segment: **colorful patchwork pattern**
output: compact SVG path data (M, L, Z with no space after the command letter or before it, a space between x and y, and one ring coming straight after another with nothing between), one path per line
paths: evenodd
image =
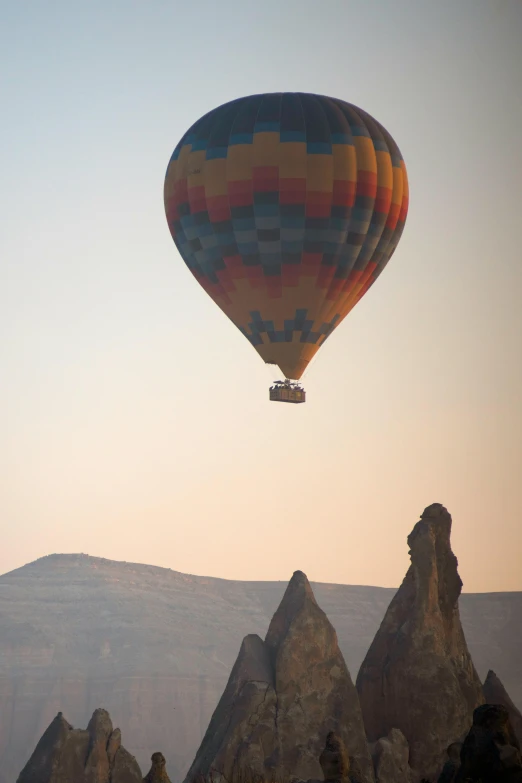
M340 100L301 92L256 95L235 100L214 110L195 123L178 143L167 168L164 193L167 221L178 251L197 280L254 346L265 362L277 364L288 378L299 379L314 354L379 276L393 253L404 228L408 205L407 173L400 151L388 132L366 112Z

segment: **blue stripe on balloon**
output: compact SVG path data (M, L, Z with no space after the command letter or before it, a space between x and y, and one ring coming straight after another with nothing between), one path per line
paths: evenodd
M253 140L253 133L240 133L231 135L229 142L230 146L241 144L252 144Z
M282 143L289 142L306 142L306 131L293 130L291 131L281 131L280 135L280 139Z
M347 134L339 133L331 133L331 144L346 144L350 145L353 144L353 140L351 136Z
M256 123L255 128L255 133L260 132L264 132L279 131L280 127L280 121L271 121L269 122L260 122Z
M228 147L218 147L212 148L207 150L206 157L207 160L216 159L222 159L227 157Z
M207 139L198 139L200 140L195 140L192 144L192 151L198 151L205 150L207 146Z
M255 212L256 216L268 217L275 216L279 215L279 204L255 204Z
M327 142L307 142L307 154L332 154L332 148L331 143Z

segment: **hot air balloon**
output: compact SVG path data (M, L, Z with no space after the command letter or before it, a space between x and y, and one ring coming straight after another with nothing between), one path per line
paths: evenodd
M366 112L340 99L305 93L257 94L231 101L206 114L185 133L172 154L165 177L164 200L169 229L182 258L198 282L251 343L265 363L278 365L286 380L270 388L270 399L291 402L305 402L305 391L297 383L313 356L380 275L393 253L404 228L408 205L408 180L402 155L389 133Z

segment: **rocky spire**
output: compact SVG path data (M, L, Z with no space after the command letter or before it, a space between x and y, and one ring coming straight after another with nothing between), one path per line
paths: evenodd
M305 574L301 571L295 571L287 586L283 598L270 623L265 639L265 643L275 661L277 653L297 616L308 605L315 608L320 612L313 591Z
M165 758L161 752L156 752L152 754L151 759L152 764L149 772L143 780L143 783L171 783L166 770L166 762Z
M510 721L508 710L500 705L483 704L474 711L473 724L463 743L460 753L461 766L455 777L455 783L522 783L522 761L519 744Z
M264 768L264 757L256 744L258 737L265 735L264 749L273 749L275 744L274 726L277 701L273 684L273 674L268 649L258 635L249 635L244 638L237 658L224 691L213 714L207 730L187 775L186 781L198 781L217 773L224 773L228 777L244 765L262 775Z
M74 729L64 718L60 711L43 734L27 764L19 775L17 783L142 783L142 776L135 758L121 746L121 734L119 729L114 729L108 712L102 709L97 709L90 720L87 730Z
M348 781L349 763L349 758L343 743L340 737L335 732L331 731L327 736L325 746L320 756L319 761L324 777L325 783L340 783L343 781Z
M485 701L490 704L501 705L507 709L510 718L511 724L522 748L522 715L511 699L499 677L491 670L489 670L483 686Z
M387 735L393 727L400 729L408 741L410 749L410 764L415 774L433 777L441 770L447 745L463 737L471 724L474 708L483 702L482 687L469 653L460 620L458 602L462 584L457 568L458 562L451 549L450 538L452 521L449 513L440 503L427 507L408 538L411 564L401 586L392 601L359 671L357 686L368 738L373 741Z
M290 581L282 600L271 622L264 642L257 636L246 637L227 685L187 777L187 781L209 776L212 771L224 774L228 778L242 770L266 777L318 778L321 774L319 758L329 732L337 732L350 757L350 766L360 783L374 783L373 769L364 731L358 697L338 645L336 633L327 617L317 604L308 580L302 572L296 571Z

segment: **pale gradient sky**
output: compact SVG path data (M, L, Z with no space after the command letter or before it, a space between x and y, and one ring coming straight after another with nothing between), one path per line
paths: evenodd
M427 504L442 501L454 516L453 541L466 591L522 590L522 255L520 236L522 197L522 1L518 0L275 0L171 1L111 0L32 2L3 2L0 32L1 291L0 574L51 552L82 552L107 558L150 563L192 573L243 579L287 579L298 567L316 581L398 586L409 563L405 538ZM309 401L303 406L269 404L267 388L274 375L189 274L171 240L163 211L162 190L166 164L180 136L199 116L223 102L245 94L288 90L330 94L361 106L382 122L398 142L410 173L411 205L404 235L386 271L324 347L305 378Z

